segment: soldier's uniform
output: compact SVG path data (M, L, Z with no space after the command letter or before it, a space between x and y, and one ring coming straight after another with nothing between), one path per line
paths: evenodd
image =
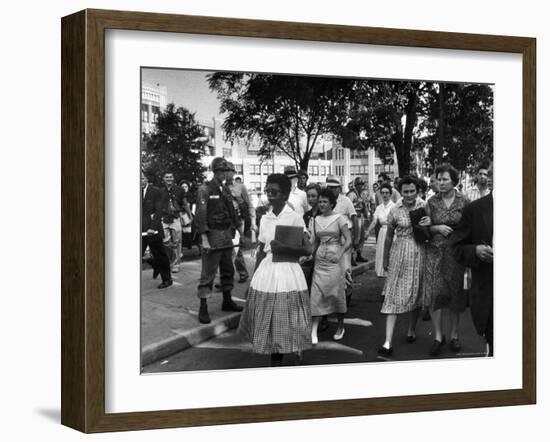
M349 192L348 196L352 202L357 214L357 216L354 221L353 232L354 232L353 247L356 253L356 262L363 262L367 261L361 256L365 240L364 234L365 234L368 213L367 202L364 197L364 193L357 190L358 185L359 186L364 184L359 176L354 182L356 186L353 191Z
M211 181L206 182L199 187L197 197L195 220L196 230L199 235L206 234L211 248L209 251L203 251L201 273L198 289L198 297L204 300L210 297L214 280L219 266L221 288L223 292L224 299L221 310L230 311L238 311L243 310L231 300L231 291L233 287L234 269L232 260L233 250L233 239L240 222L233 206L232 197L227 188L218 178L214 177ZM213 171L227 170L227 162L221 158L215 158L212 163ZM199 320L204 323L210 322L206 308L206 303L202 302Z

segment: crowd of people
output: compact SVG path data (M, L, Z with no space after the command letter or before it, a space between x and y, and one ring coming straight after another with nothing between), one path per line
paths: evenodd
M202 267L198 290L200 323L209 323L208 299L212 296L214 281L219 271L223 311L242 311L238 330L252 345L253 352L270 355L271 366L281 366L284 354L300 354L318 343L318 332L327 328L329 314L336 317L337 326L332 338L339 342L345 335L345 319L352 292L352 266L367 259L362 254L365 240L373 233L376 241L375 274L385 279L381 312L386 318L386 337L376 351L383 359L393 354L394 330L399 316L406 313L408 317L408 331L403 341L411 344L416 341L416 323L421 310L433 322L434 340L428 351L431 356L438 356L446 342L442 311L449 310L449 347L457 354L461 349L458 322L469 305L476 331L487 340L489 357L493 354L492 217L492 164L480 164L476 173L476 185L461 192L458 173L450 164L439 165L428 183L416 177L406 175L392 182L387 174L380 174L370 193L361 178L354 179L347 194L343 193L340 180L328 177L326 182L308 184L307 174L286 166L284 173L268 175L264 196L254 208L243 182L234 179L235 167L224 158L214 158L211 167L214 177L198 188L193 212L189 203L189 189L174 186L172 173L164 174L164 188L154 189L143 174L143 245L150 248L155 276L160 273L163 281L159 288L167 287L172 283L170 275L179 259L182 229L191 225L201 248ZM239 282L244 283L250 278L242 255L243 237L249 233L257 236L256 262L244 306L236 304L231 296L235 272L239 272ZM301 236L292 243L277 235L278 226L298 228Z

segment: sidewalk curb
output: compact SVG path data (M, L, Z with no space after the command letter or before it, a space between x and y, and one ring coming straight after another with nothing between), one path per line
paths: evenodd
M240 317L240 313L230 313L214 320L209 324L199 324L194 328L146 346L142 350L141 365L144 366L156 362L161 359L189 348L223 333L238 326Z
M214 320L209 324L199 324L198 322L196 327L190 330L181 332L142 348L142 352L141 363L142 367L156 362L161 359L182 351L215 337L227 331L238 327L241 313L230 313ZM374 268L374 261L360 264L352 268L352 277L358 276L364 273L368 270Z

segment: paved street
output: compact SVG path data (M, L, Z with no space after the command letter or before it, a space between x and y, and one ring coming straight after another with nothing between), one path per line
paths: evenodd
M311 350L304 352L302 364L307 365L359 363L378 361L376 348L383 343L385 330L385 316L378 313L383 299L380 295L385 279L376 277L372 268L354 278L354 292L346 319L346 332L344 338L338 342L331 340L336 327L335 319L331 318L329 330L319 333L319 343ZM185 346L185 350L159 358L149 358L156 362L148 363L144 360L143 373L262 367L269 366L269 356L257 355L250 352L250 346L236 332L235 328L238 323L238 313L232 323L226 326L220 326L216 332ZM394 339L392 360L396 361L429 359L428 351L433 339L430 321L419 319L417 329L418 340L412 344L406 342L407 317L404 315L398 319ZM460 335L463 348L459 354L454 354L447 345L439 358L466 357L482 357L486 348L482 340L477 336L470 318L470 314L467 310L463 315L460 326ZM197 329L196 314L191 307L187 325ZM286 356L284 364L293 365L300 363L295 356ZM371 262L373 257L373 243L371 239L366 248ZM246 285L236 285L239 298L243 299ZM182 297L175 288L173 298L176 304ZM180 282L183 276L180 271L179 276ZM192 282L194 291L196 282ZM249 263L253 262L248 255ZM444 331L448 334L448 326Z

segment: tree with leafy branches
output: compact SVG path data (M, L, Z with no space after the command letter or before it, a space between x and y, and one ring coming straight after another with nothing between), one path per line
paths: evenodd
M205 153L205 143L206 139L202 128L196 121L194 115L182 107L177 107L171 102L162 113L158 114L156 124L152 133L144 135L141 156L143 170L154 177L160 182L165 172L169 171L173 173L175 180L179 182L184 179L198 184L203 181L206 169L201 162L201 158Z
M215 72L208 77L209 86L217 95L220 102L220 113L225 114L225 119L222 127L228 140L242 139L258 142L260 146L259 155L264 158L270 158L277 148L294 161L298 169L307 170L315 146L322 136L330 134L332 128L346 122L356 80L334 78L288 75Z
M411 154L414 148L415 133L417 130L419 118L423 115L423 95L428 85L423 82L376 80L362 80L357 82L354 94L354 102L349 111L347 123L343 126L334 125L333 132L341 137L344 146L358 150L374 149L379 158L385 163L393 164L394 153L397 160L400 175L410 174L411 162Z
M419 139L419 147L424 148L428 151L427 162L432 169L441 162L448 162L454 165L459 171L468 171L477 164L488 158L492 157L493 147L493 90L491 86L486 84L446 83L435 83L431 88L426 96L427 113L429 117L420 122L420 131L426 135Z

